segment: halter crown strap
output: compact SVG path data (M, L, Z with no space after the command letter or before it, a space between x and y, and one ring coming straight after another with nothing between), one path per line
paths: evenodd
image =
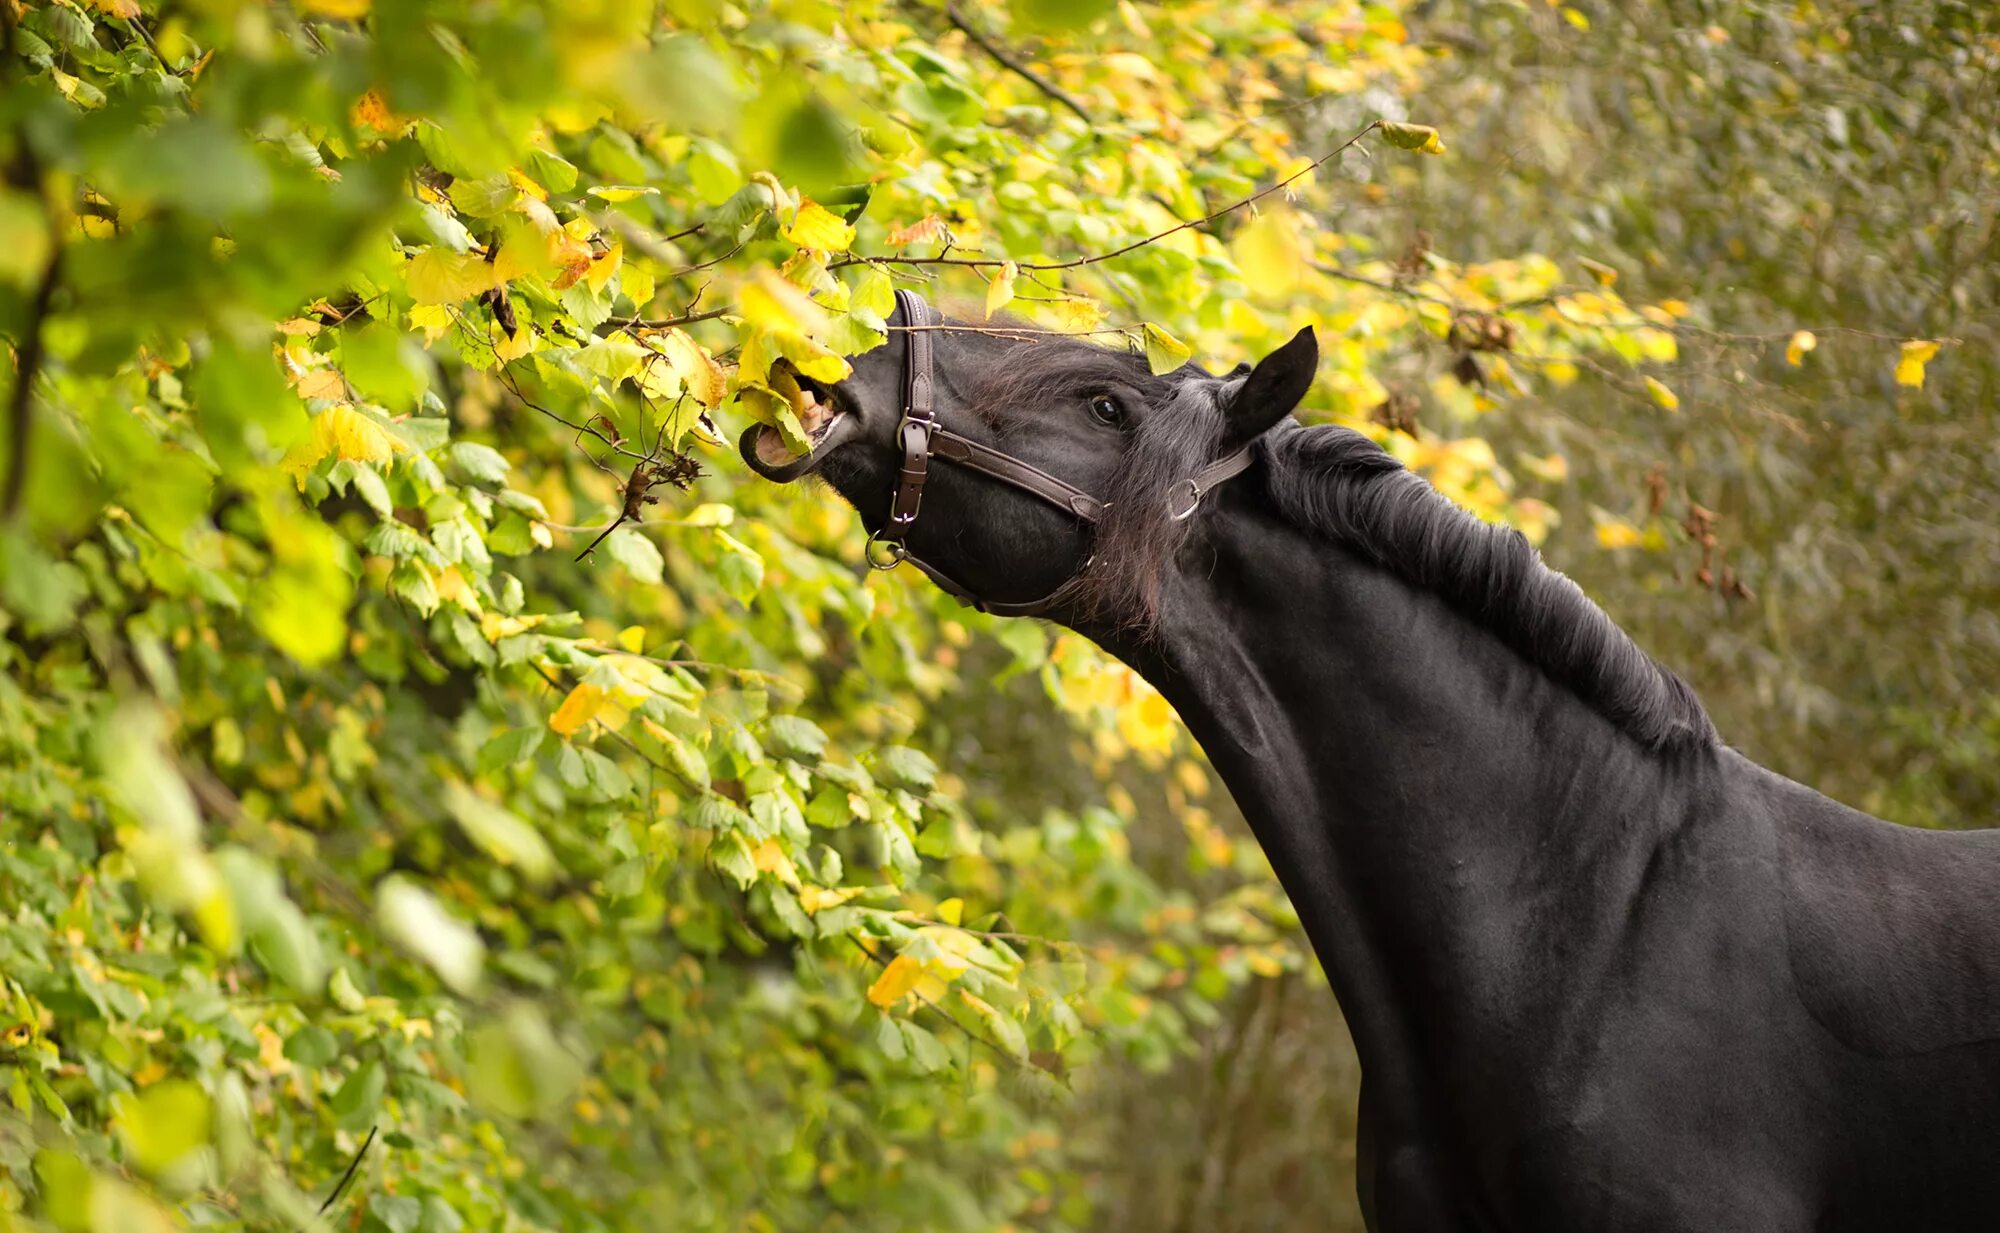
M1023 602L984 601L935 567L910 554L905 541L919 514L932 456L965 466L1041 499L1090 525L1099 522L1107 505L1094 496L1014 456L942 428L935 409L934 342L932 329L941 319L919 294L899 288L895 293L904 321L903 409L897 432L902 461L886 525L868 539L868 563L885 570L909 559L942 589L974 608L997 615L1039 615L1051 605L1056 593ZM1246 470L1253 458L1253 447L1249 444L1205 466L1180 483L1185 502L1169 516L1179 521L1194 515L1208 491Z

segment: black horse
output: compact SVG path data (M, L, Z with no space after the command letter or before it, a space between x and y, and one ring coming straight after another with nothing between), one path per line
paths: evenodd
M1151 374L1142 358L1052 336L940 322L912 295L900 306L891 340L830 389L804 381L814 451L792 460L769 430L753 429L742 445L752 468L781 482L816 471L863 514L880 564L912 556L957 593L996 610L1041 612L1086 634L1159 687L1191 728L1257 832L1330 975L1363 1063L1359 1196L1371 1229L1386 1232L1985 1230L2000 1228L2000 832L1926 832L1880 822L1755 765L1719 741L1694 693L1645 654L1517 534L1464 513L1358 433L1292 420L1318 363L1311 331L1231 375Z

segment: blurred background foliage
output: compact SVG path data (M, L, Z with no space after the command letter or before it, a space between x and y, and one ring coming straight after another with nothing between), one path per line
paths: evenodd
M1333 1001L1257 851L1160 698L1072 635L969 615L916 581L861 569L856 519L821 493L752 482L727 443L749 418L799 431L778 356L829 380L881 334L898 279L977 317L1001 310L1176 363L1232 364L1313 323L1325 362L1308 414L1361 426L1479 514L1514 522L1705 695L1726 738L1786 773L1905 823L1973 825L2000 801L1994 423L2000 22L1977 3L871 3L8 0L0 298L10 402L0 452L0 1229L1065 1229L1351 1228L1354 1066ZM1377 120L1436 125L1442 154L1400 148Z

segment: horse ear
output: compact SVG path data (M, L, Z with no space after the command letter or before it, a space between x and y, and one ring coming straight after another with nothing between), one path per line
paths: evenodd
M1313 327L1305 326L1290 340L1257 363L1233 398L1226 413L1228 424L1225 440L1231 449L1256 439L1292 412L1304 398L1316 375L1319 351Z

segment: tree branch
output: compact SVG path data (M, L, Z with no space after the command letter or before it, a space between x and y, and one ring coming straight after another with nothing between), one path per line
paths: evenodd
M1066 107L1081 118L1087 124L1095 125L1095 119L1076 97L1042 76L982 33L963 16L954 0L946 0L944 11L949 23L1005 68L1018 75L1050 98Z

